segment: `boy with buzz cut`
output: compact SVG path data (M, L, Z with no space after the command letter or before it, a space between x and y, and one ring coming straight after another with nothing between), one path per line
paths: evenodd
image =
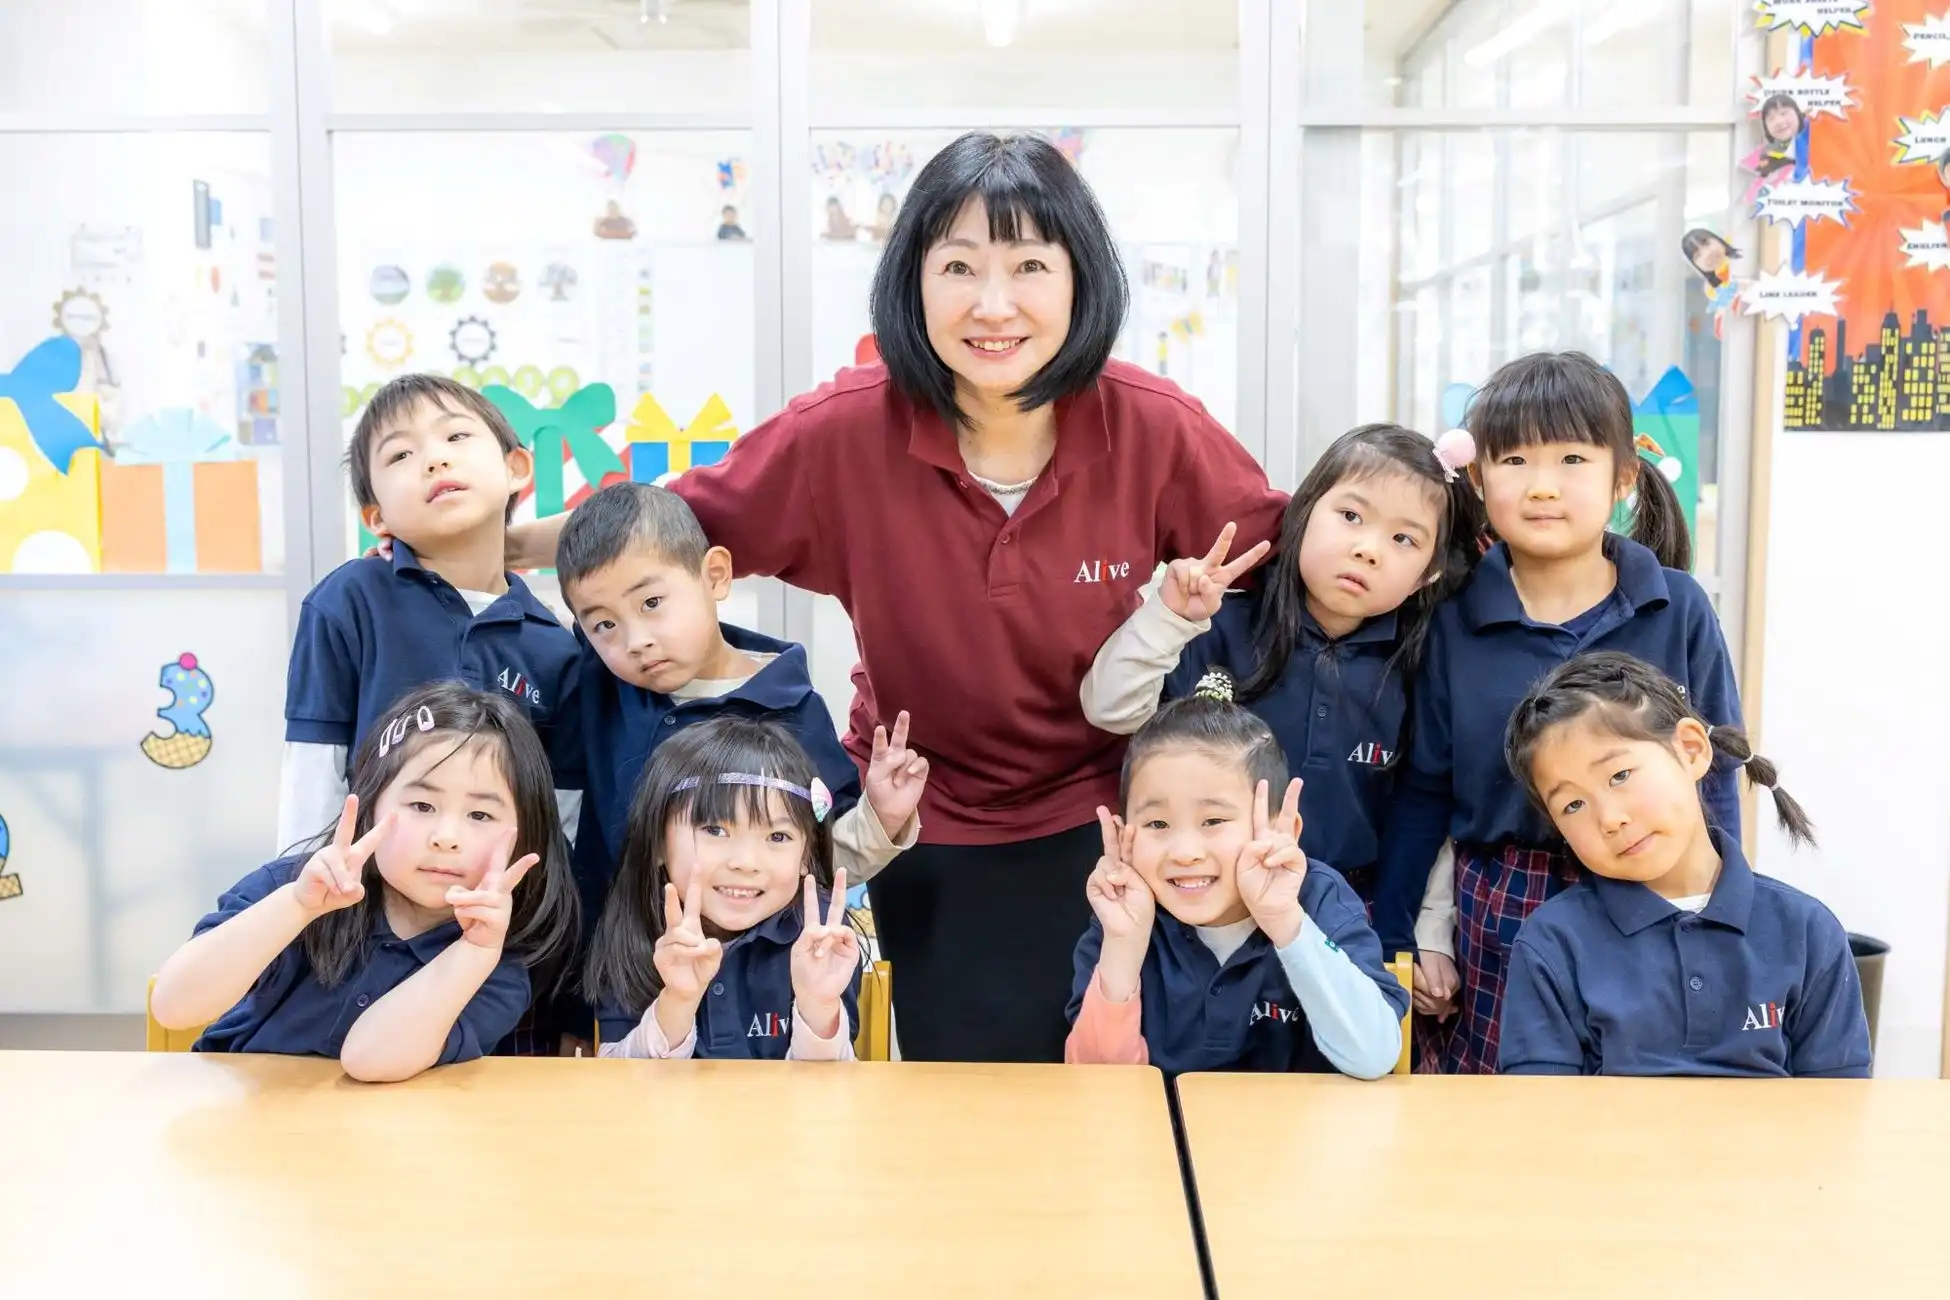
M392 542L391 556L353 559L326 576L304 600L289 663L279 821L279 848L302 842L337 821L347 793L348 760L369 728L407 691L443 679L510 693L536 727L550 755L560 792L580 790L582 753L576 692L580 656L573 635L503 564L507 529L518 495L532 480L532 459L503 415L481 395L439 375L411 374L391 380L374 395L357 422L345 459L365 527ZM558 793L566 827L573 827L579 795Z
M730 593L733 569L730 552L710 544L684 499L663 488L632 482L605 487L579 506L561 530L556 569L584 647L581 681L587 787L576 858L586 917L592 928L622 850L632 795L651 753L680 728L727 712L776 717L793 731L832 794L834 861L855 884L869 879L919 836L918 805L926 782L927 760L906 746L906 713L899 715L891 739L878 728L862 794L860 773L841 746L827 705L811 685L805 648L720 622L717 607Z

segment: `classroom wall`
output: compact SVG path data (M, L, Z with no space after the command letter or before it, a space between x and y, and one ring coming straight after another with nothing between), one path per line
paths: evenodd
M1844 432L1783 434L1774 444L1763 685L1762 748L1780 764L1783 785L1805 804L1820 832L1820 849L1794 853L1777 829L1763 797L1757 867L1820 897L1850 929L1891 943L1880 1018L1877 1073L1886 1077L1938 1076L1950 876L1950 758L1950 681L1943 675L1950 611L1939 597L1934 558L1941 554L1941 485L1950 481L1950 436ZM1823 520L1818 526L1783 526L1790 520Z

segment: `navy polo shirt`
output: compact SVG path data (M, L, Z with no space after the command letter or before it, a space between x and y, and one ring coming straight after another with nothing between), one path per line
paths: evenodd
M1269 937L1256 929L1222 965L1195 930L1159 907L1141 972L1140 1021L1150 1063L1169 1075L1192 1071L1337 1073L1315 1042L1307 1019ZM1409 994L1384 966L1379 942L1368 924L1365 906L1345 880L1327 864L1310 859L1300 892L1300 905L1325 935L1380 986L1399 1016L1408 1010ZM1095 917L1075 949L1073 990L1065 1015L1074 1025L1098 963L1103 938L1101 924Z
M384 722L392 705L408 691L437 681L458 680L478 689L505 691L522 706L550 754L556 788L580 789L582 749L575 698L580 663L574 637L516 574L507 574L509 590L477 616L455 587L419 564L409 547L395 540L392 560L373 557L352 560L333 571L310 592L302 606L287 675L286 741L343 746L353 751L373 725Z
M1402 680L1388 665L1398 646L1395 612L1368 620L1340 640L1328 638L1310 613L1303 612L1301 628L1281 679L1265 694L1243 703L1268 724L1285 753L1291 774L1302 779L1302 847L1308 856L1330 863L1345 874L1374 863L1393 785L1392 764L1402 731L1406 703ZM1202 675L1213 667L1223 668L1242 685L1261 662L1254 636L1263 605L1256 591L1228 594L1208 629L1186 647L1163 689L1166 699L1191 695Z
M301 936L279 953L240 1002L208 1026L192 1050L212 1052L252 1052L339 1057L346 1034L365 1009L420 970L453 943L463 941L458 923L450 920L408 940L395 937L381 907L374 906L372 928L351 973L337 987L325 988L312 971ZM505 951L502 959L461 1012L436 1063L443 1065L472 1060L489 1053L516 1025L528 1007L532 985L520 958ZM243 912L297 877L307 859L301 855L269 863L242 879L219 899L217 909L198 922L193 934L201 934Z
M1413 949L1413 924L1431 867L1445 837L1471 846L1551 846L1559 841L1554 829L1506 767L1504 730L1519 701L1542 677L1578 653L1599 650L1625 652L1662 669L1685 690L1695 710L1711 725L1740 724L1742 711L1732 663L1712 603L1691 575L1661 567L1653 552L1623 536L1607 534L1603 546L1618 575L1614 591L1598 608L1561 627L1535 622L1525 615L1511 577L1508 549L1500 543L1486 555L1462 591L1436 608L1414 694L1408 756L1380 854L1374 923L1389 951ZM1723 762L1710 772L1701 789L1710 822L1738 835L1740 823L1736 768Z
M1682 912L1642 884L1593 876L1545 903L1525 922L1513 945L1502 1012L1500 1066L1505 1073L1867 1078L1871 1062L1869 1035L1857 974L1844 928L1822 903L1782 882L1753 874L1734 839L1715 830L1711 835L1724 864L1708 905L1698 916Z
M792 902L769 918L725 943L718 974L697 1007L694 1058L783 1060L790 1046L794 997L791 981L791 949L803 930L801 899L796 894ZM602 1043L613 1043L625 1039L641 1021L649 1004L632 1009L607 1000L597 1008ZM858 1033L858 970L841 998L847 1022L841 1031L850 1039ZM822 915L830 905L830 893L817 893Z
M833 818L857 803L861 790L859 771L839 743L837 729L822 697L812 688L805 648L730 625L722 625L724 640L738 651L776 656L740 687L723 696L683 701L623 682L610 673L579 630L574 635L581 644L581 730L587 745L583 826L596 825L600 839L579 833L574 859L586 917L596 918L624 845L630 807L639 779L656 747L682 727L722 715L774 718L794 734L834 797Z

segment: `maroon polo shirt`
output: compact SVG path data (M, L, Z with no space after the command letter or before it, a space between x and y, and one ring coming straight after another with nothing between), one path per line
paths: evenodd
M769 575L840 600L853 622L860 654L846 748L864 768L875 727L909 711L912 744L931 760L922 808L923 842L958 845L1008 843L1089 824L1097 804L1113 804L1125 741L1091 727L1079 706L1079 687L1101 644L1131 612L1158 562L1205 552L1228 520L1239 524L1235 553L1276 534L1286 501L1239 442L1175 384L1114 360L1095 386L1056 405L1058 432L1053 460L1011 516L967 473L951 428L931 409L919 409L899 395L881 364L848 370L737 440L724 460L673 480L713 543L729 548L739 574Z

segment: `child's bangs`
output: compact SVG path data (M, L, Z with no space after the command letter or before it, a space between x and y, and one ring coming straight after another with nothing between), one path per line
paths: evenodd
M1568 393L1555 392L1552 385L1542 384L1533 392L1500 393L1486 388L1468 410L1467 426L1477 444L1479 460L1493 462L1524 447L1568 443L1610 448L1610 441L1582 403Z

